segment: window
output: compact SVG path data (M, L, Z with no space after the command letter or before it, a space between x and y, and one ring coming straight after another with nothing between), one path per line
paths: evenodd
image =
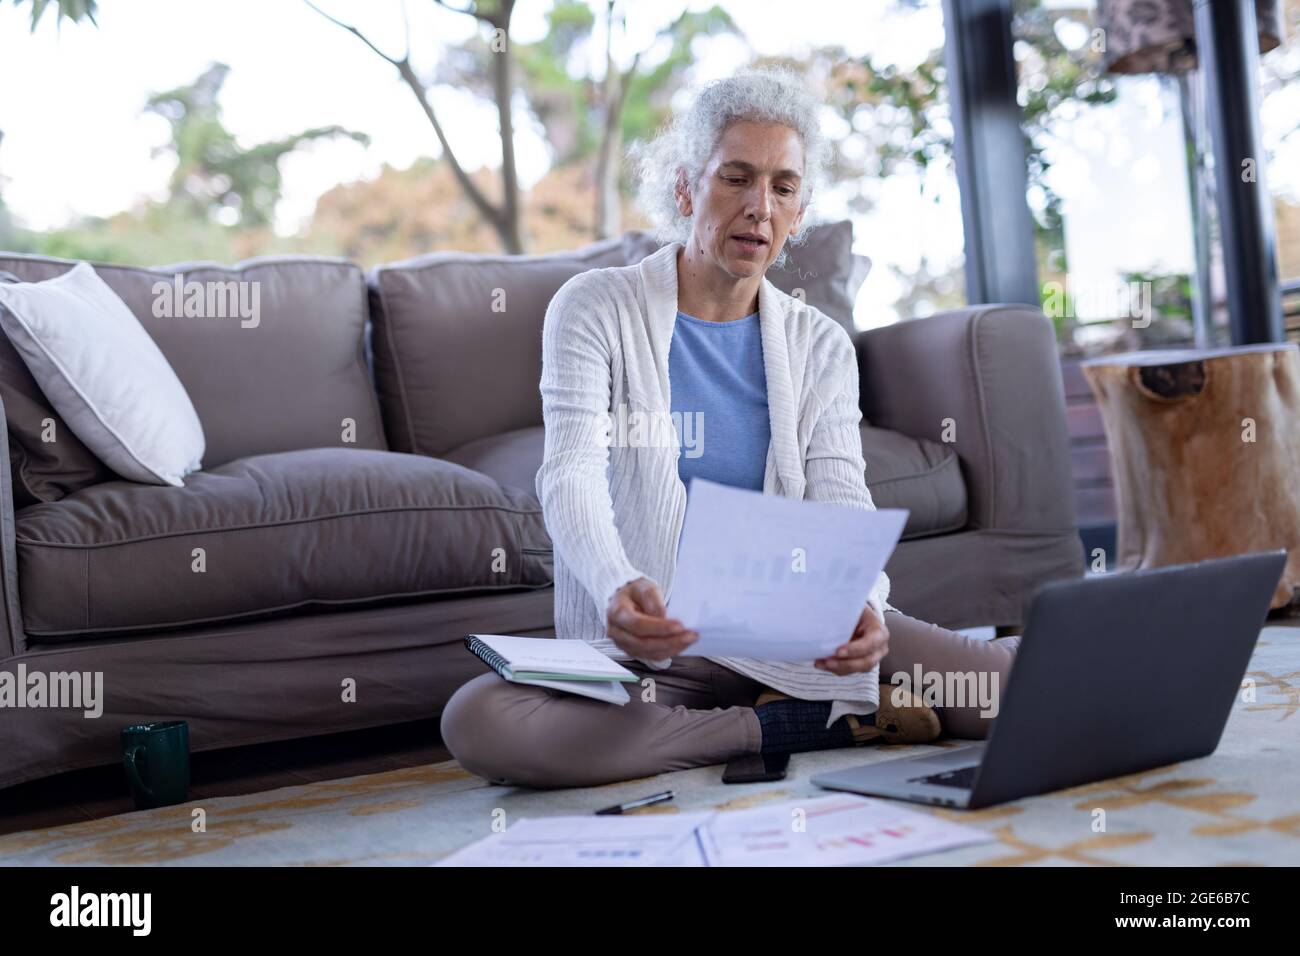
M1261 134L1266 155L1266 181L1273 199L1276 228L1279 277L1287 293L1284 297L1284 318L1289 338L1300 340L1300 81L1300 4L1300 0L1286 0L1282 7L1283 34L1281 45L1261 57Z
M1034 218L1044 309L1055 323L1063 357L1186 344L1194 340L1193 297L1197 276L1192 203L1179 79L1171 74L1107 74L1103 60L1105 39L1093 1L1017 0L1013 25L1022 121L1029 152L1029 202Z

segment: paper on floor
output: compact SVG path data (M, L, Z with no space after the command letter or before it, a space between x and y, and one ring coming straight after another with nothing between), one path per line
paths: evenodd
M880 864L923 854L991 841L989 833L891 802L845 794L785 802L737 812L717 813L701 831L702 850L709 866L823 866Z
M564 816L521 819L506 830L488 837L440 861L439 866L610 866L699 865L702 860L698 850L696 832L713 814L709 812L672 814L632 814L616 816Z
M440 861L439 866L821 866L881 864L913 856L991 841L993 837L983 831L885 801L846 794L793 800L734 811L527 818Z

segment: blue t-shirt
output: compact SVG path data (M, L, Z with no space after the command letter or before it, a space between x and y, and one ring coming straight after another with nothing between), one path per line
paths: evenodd
M668 356L672 417L680 445L679 476L689 490L691 477L699 477L728 485L762 491L770 436L770 424L759 317L757 313L730 322L711 322L678 312Z

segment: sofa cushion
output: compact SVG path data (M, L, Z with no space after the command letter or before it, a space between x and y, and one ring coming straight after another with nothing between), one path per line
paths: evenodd
M386 448L377 405L365 361L364 336L367 312L364 276L359 267L340 259L307 257L263 257L227 267L204 262L148 269L100 264L94 270L125 302L168 360L193 402L206 438L205 466L211 468L247 456L315 447ZM68 272L76 262L46 257L0 254L0 267L25 281L42 281ZM204 316L185 314L184 304L198 301L186 289L201 289L213 299L203 305ZM249 317L241 315L231 294L242 292ZM175 295L177 275L182 281L182 295Z
M799 297L837 322L852 335L855 331L853 312L858 294L870 271L871 261L867 256L853 253L853 229L851 220L819 224L809 229L804 241L800 245L790 247L785 265L767 270L766 278L782 291Z
M536 493L536 475L544 456L544 426L538 425L477 439L445 454L444 459L490 476L502 485L520 489L535 497Z
M590 269L625 265L640 258L617 237L572 252L523 256L439 253L377 267L370 274L375 377L390 448L438 457L473 440L541 423L541 327L550 298L570 277Z
M313 449L246 458L191 475L183 489L111 481L23 511L16 520L20 592L25 628L34 639L201 624L317 604L341 605L386 599L545 586L550 583L549 544L535 499L453 463L418 456L366 450Z
M55 501L72 492L116 477L110 469L81 442L52 407L22 358L6 336L0 334L0 397L7 425L14 508L18 510L41 501ZM0 283L22 281L11 273L0 271Z
M439 456L476 440L541 423L541 328L550 298L570 277L590 269L623 266L639 262L659 247L652 234L636 231L570 252L531 256L436 253L375 268L368 277L374 326L374 370L389 446L397 450ZM792 249L786 266L767 275L779 289L793 294L799 288L805 300L851 329L853 301L866 275L867 259L852 254L852 224L843 222L815 227L804 244Z
M908 539L960 530L967 524L966 488L957 454L950 446L923 439L915 439L891 430L862 426L861 431L867 485L878 508L907 508L910 513L903 537ZM500 484L525 491L530 496L535 496L535 477L544 455L544 427L536 426L472 441L444 455L445 459L491 476Z
M906 508L910 512L903 536L904 540L960 530L967 524L967 496L958 456L951 446L924 439L913 438L895 431L864 425L860 428L868 486L877 508Z
M182 486L185 475L201 468L205 440L194 406L166 359L132 313L87 262L83 262L62 275L39 283L0 283L0 326L41 386L42 391L85 445L121 476L138 482Z

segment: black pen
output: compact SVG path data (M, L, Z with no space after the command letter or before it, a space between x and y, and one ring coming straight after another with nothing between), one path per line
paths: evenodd
M596 815L618 815L637 808L673 799L674 795L673 791L669 790L629 802L611 806L596 811Z

